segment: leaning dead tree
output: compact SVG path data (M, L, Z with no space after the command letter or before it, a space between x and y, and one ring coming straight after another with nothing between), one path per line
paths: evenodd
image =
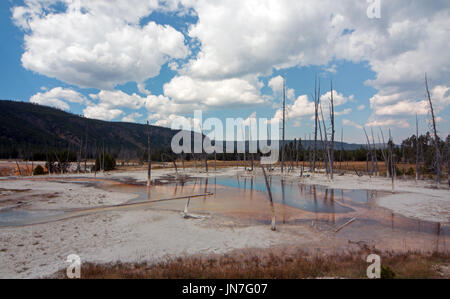
M150 187L151 183L151 143L150 132L150 128L149 121L147 121L147 149L148 161L147 180L147 186Z
M440 183L441 181L441 169L442 165L439 148L439 139L437 133L435 117L431 98L428 85L427 79L427 75L425 73L425 82L426 90L430 107L430 110L432 118L432 122L434 137L436 166L437 182Z
M272 231L276 231L276 224L275 211L274 207L272 194L269 182L263 165L260 163L265 180L265 182L269 197L270 200L271 210L272 219L271 226Z

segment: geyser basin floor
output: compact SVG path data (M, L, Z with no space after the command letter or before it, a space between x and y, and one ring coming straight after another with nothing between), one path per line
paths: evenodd
M373 186L376 191L338 189L335 185L327 188L320 185L327 185L326 179L300 181L296 178L288 178L282 183L277 176L272 177L278 228L277 232L270 232L270 207L262 179L233 175L234 171L228 169L223 172L225 176L210 177L206 180L206 175L190 172L189 176L201 176L176 184L168 174L174 174L173 170L156 171L151 175L159 181L151 189L149 198L144 184L145 172L125 173L80 177L75 176L33 179L29 180L0 180L0 188L13 190L31 189L25 192L7 193L0 194L0 207L22 211L45 210L65 211L76 208L87 209L130 202L145 201L209 191L215 193L213 197L191 199L189 212L205 215L204 219L185 219L180 216L187 200L180 200L162 203L152 203L143 207L90 213L48 223L0 229L0 277L37 277L50 274L67 266L65 261L68 255L74 253L79 254L83 261L104 262L114 262L155 261L167 255L174 256L213 252L221 253L240 248L261 248L283 246L296 246L306 250L337 251L363 247L399 251L415 250L430 251L448 251L449 238L448 221L444 223L423 221L402 216L377 206L376 202L386 194L380 186L383 181L379 179L357 184L361 188ZM355 216L357 221L335 234L334 229ZM400 195L411 188L402 189L399 184ZM344 185L339 177L336 184ZM437 191L429 189L433 197ZM357 180L349 175L348 180ZM311 182L321 184L315 186Z

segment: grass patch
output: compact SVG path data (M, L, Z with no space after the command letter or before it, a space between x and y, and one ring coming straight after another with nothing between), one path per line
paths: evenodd
M218 255L196 256L180 258L170 258L155 264L140 263L128 264L123 263L105 264L84 263L81 268L82 278L89 279L235 279L291 279L332 277L347 278L367 278L366 270L369 265L365 260L369 253L363 251L337 255L313 255L300 251L288 254L282 251L264 250L258 252L246 251L239 251L232 254ZM450 262L450 254L427 254L414 253L402 254L382 253L381 258L384 278L450 278L449 273L442 273L438 270L441 265L447 267ZM65 277L65 271L59 271L56 276L60 278Z

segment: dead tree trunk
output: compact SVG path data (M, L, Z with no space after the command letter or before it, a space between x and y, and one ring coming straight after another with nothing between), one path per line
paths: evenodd
M183 171L184 173L185 169L184 156L184 152L182 152L180 156L181 156L182 165Z
M208 156L205 150L203 149L202 149L204 157L205 166L205 170L207 174L208 172L208 160L207 162Z
M284 171L285 153L285 114L286 96L286 87L285 80L283 77L283 108L282 106L283 112L283 118L282 137L282 153L281 170L282 174Z
M79 174L81 170L81 165L82 149L83 146L82 141L82 136L80 139L80 144L79 151L77 155L77 173Z
M151 145L150 128L149 121L147 121L147 142L148 140L147 149L148 161L147 180L147 186L149 187L151 184Z
M419 178L419 146L418 123L418 118L416 113L416 138L415 142L416 160L416 169L415 173L416 175L415 177L416 179L417 182Z
M331 104L331 110L330 114L331 126L332 131L331 134L331 147L329 155L330 155L330 174L331 180L333 180L334 166L334 149L335 129L335 125L334 106L333 89L333 85L331 80L331 96L330 100Z
M447 176L448 184L450 188L450 154L449 150L450 144L450 135L448 135L446 139L445 146L445 154L446 160Z
M55 151L54 154L58 162L60 168L60 172L62 176L63 174L63 166L61 162L61 161Z
M386 177L389 177L390 173L389 164L389 156L390 155L386 154L387 146L385 142L384 136L383 132L381 128L379 128L381 133L383 145L382 153L386 168Z
M389 141L390 159L391 174L392 188L392 193L396 192L395 191L395 184L396 168L394 162L394 143L392 138L390 128L389 130Z
M367 143L367 147L368 151L367 158L367 169L368 167L368 156L370 152L372 164L371 171L371 175L373 175L374 165L373 154L371 148L372 148L371 145L369 138L365 129L364 127L363 129L366 137Z
M325 166L327 173L327 174L331 172L331 162L332 164L330 150L328 143L328 141L327 130L323 113L322 107L320 105L320 110L322 118L324 134L325 141L324 150L324 158Z
M342 166L343 158L343 152L344 148L343 137L344 133L343 132L343 126L341 129L341 143L340 160L340 170L342 174L343 172Z
M86 138L85 145L84 166L84 171L86 174L87 170L87 158L88 142L88 122L86 119Z
M249 139L249 152L251 159L251 170L253 173L254 169L254 153L252 152L253 146L252 133L252 129L251 122L250 122Z
M244 161L244 171L248 170L247 169L246 153L247 149L246 142L246 134L243 126L241 126L241 130L243 139L244 147L244 151L243 155Z
M21 169L17 160L16 159L16 163L19 173L19 175L22 176L22 174Z
M447 169L447 177L449 188L450 186L450 154L449 150L450 144L450 135L448 135L446 141L446 159L447 161L446 165Z
M105 170L105 146L104 141L103 139L102 146L102 171L104 174Z
M176 159L174 157L173 162L174 167L175 169L177 179L178 177L178 168L176 163Z
M313 153L312 162L312 171L314 174L316 166L317 148L317 135L318 125L320 125L319 120L319 112L320 94L320 90L318 93L317 88L317 78L316 76L315 83L314 101L315 111L315 120L314 141ZM320 81L319 83L319 91L320 89Z
M440 156L439 145L439 138L437 134L437 132L435 118L432 102L428 86L427 77L425 74L425 82L428 99L430 107L430 113L431 111L433 129L434 137L436 162L437 181L438 185L441 181L441 170L442 164Z
M276 226L275 211L273 201L272 194L269 182L268 181L266 173L263 165L260 163L265 180L265 182L269 197L270 201L271 208L272 220L271 227L272 231L276 231Z
M32 151L31 153L31 160L32 158L31 167L31 176L34 176L34 156Z
M373 129L371 128L372 137L373 149L373 153L375 161L375 175L378 176L379 176L379 170L378 163L377 150L376 148L374 136Z

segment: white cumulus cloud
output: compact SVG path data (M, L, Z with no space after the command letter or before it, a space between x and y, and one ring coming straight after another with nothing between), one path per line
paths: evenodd
M18 25L25 29L25 51L22 56L22 63L25 68L44 75L81 87L88 87L102 89L111 89L119 83L134 82L140 83L159 74L162 65L174 58L185 58L190 51L185 44L183 34L168 25L159 25L152 21L141 27L139 23L140 19L150 14L154 9L158 8L158 1L123 0L107 1L95 1L79 0L81 11L71 0L59 1L44 1L30 0L25 2L25 6L14 7L13 18ZM44 7L64 1L68 7L64 12L48 9Z
M48 91L40 92L34 95L30 98L30 102L38 104L43 105L54 107L59 109L68 111L70 108L69 103L88 104L89 102L83 95L71 89L65 89L61 87L57 87Z

